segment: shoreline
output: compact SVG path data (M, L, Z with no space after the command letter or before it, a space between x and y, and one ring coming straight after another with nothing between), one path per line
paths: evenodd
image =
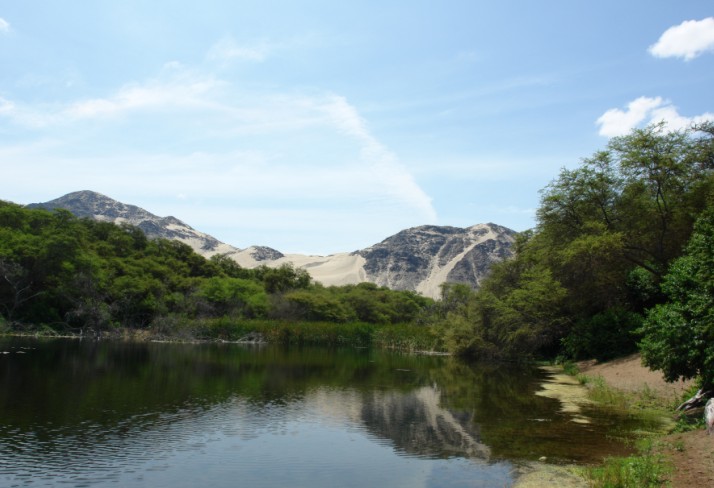
M660 403L669 413L674 421L684 415L676 415L675 409L696 386L693 380L670 383L665 381L661 373L649 369L642 365L640 354L635 354L603 363L584 361L577 363L580 373L589 378L600 378L609 387L629 396L646 396ZM671 468L671 472L665 476L670 488L691 488L691 486L714 486L714 437L708 435L704 429L696 425L690 430L652 435L653 454L661 457L662 464ZM695 409L692 414L693 418L701 418L702 409Z
M220 319L213 321L197 321L186 327L178 327L171 330L120 328L100 331L98 335L91 330L80 333L66 331L58 332L48 328L31 330L0 330L0 337L9 337L39 339L62 339L96 341L119 341L153 343L196 344L232 344L253 346L274 345L288 345L303 346L373 348L426 356L453 356L448 352L434 348L433 339L427 329L401 324L389 324L383 325L359 322L336 323L303 321L295 322L260 320L240 320L234 321Z
M652 446L640 454L654 465L650 469L663 473L660 486L688 488L695 486L714 486L714 437L708 436L705 430L699 428L685 432L674 433L676 417L674 410L688 391L695 385L694 381L666 382L661 374L642 365L640 354L634 354L603 363L592 360L577 362L577 374L566 372L562 366L542 366L554 376L542 385L542 391L536 393L560 400L564 409L576 408L584 402L605 404L607 400L591 399L596 389L603 389L627 405L623 407L634 412L653 408L671 421L671 425L666 431L648 433L643 437ZM534 488L557 487L569 488L601 486L589 474L601 468L596 466L591 468L577 465L555 466L544 463L534 462L522 467L513 488ZM633 457L609 457L603 460L603 469L607 462L620 469L633 463L638 454ZM636 486L631 483L611 486ZM698 410L694 415L701 415Z

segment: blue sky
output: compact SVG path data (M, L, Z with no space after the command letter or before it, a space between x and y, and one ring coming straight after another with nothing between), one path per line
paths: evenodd
M709 1L439 1L181 1L0 1L0 198L22 204L53 199L71 191L90 189L163 216L171 215L238 248L263 244L285 252L324 254L355 250L375 243L407 227L426 224L461 226L493 221L519 231L532 227L541 189L564 167L573 167L607 143L608 138L664 118L673 128L714 117L714 5Z

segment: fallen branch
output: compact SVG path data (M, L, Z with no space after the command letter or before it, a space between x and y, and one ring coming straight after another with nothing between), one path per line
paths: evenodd
M711 393L710 391L704 391L700 388L695 395L677 407L676 411L685 411L701 406Z

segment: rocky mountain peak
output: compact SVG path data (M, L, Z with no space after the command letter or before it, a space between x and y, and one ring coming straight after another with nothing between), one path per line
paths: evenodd
M42 208L50 210L59 208L68 210L77 217L117 223L127 223L138 227L150 238L163 238L181 241L188 245L201 254L210 255L219 252L237 252L236 248L223 243L211 236L198 231L175 217L160 217L134 205L125 204L100 193L85 190L71 193L47 202L27 205L31 208Z
M130 222L135 221L159 219L160 218L137 206L125 204L99 193L87 190L70 193L59 198L47 202L27 205L31 208L42 208L51 210L57 208L67 209L75 215L79 217L94 218L92 219L113 221L120 219Z
M479 224L466 228L427 225L404 230L359 253L365 260L364 268L369 281L395 289L415 290L430 296L438 296L440 285L445 282L456 282L478 287L493 263L503 260L511 255L511 246L515 238L515 232L504 227L491 224Z

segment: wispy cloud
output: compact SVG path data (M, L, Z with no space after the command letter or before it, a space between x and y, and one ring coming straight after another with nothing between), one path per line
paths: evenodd
M251 44L239 44L231 37L225 37L213 45L209 50L206 56L208 60L215 61L223 63L236 60L241 61L248 61L261 62L266 60L275 47L275 44L268 43L266 40Z
M714 120L714 114L707 112L703 114L691 117L687 117L679 114L676 106L661 97L648 97L642 96L628 103L627 109L613 108L608 110L596 120L596 124L600 126L599 134L606 137L624 136L634 128L646 124L656 123L662 121L666 122L668 129L673 130L683 129L695 123Z
M355 108L343 97L331 95L323 106L329 117L336 125L338 129L357 140L361 146L362 159L369 164L370 172L374 174L373 185L381 186L391 195L420 210L429 222L435 222L437 216L430 197L421 189L407 169L392 152L382 145L370 132L366 123Z
M678 25L671 27L664 32L656 43L649 47L649 51L653 56L662 58L673 57L677 57L682 58L687 61L691 60L708 51L714 51L714 17L709 17L701 20L691 20L685 21Z
M332 93L286 93L246 87L200 69L170 61L153 78L127 84L104 96L43 105L0 98L0 117L13 122L22 142L0 148L0 160L13 162L11 179L31 193L45 192L38 200L80 188L90 188L138 204L153 198L203 209L202 222L213 212L243 214L252 208L264 215L292 215L290 211L298 209L304 228L336 228L369 230L374 240L406 226L437 222L430 196L420 187L408 166L370 130L368 122L345 97ZM45 174L46 185L33 185L31 174ZM227 240L237 245L247 244L226 236ZM277 227L300 223L278 222ZM195 209L185 220L201 211ZM322 218L313 217L318 209Z
M0 18L0 34L9 33L10 31L10 24L5 20L6 19Z
M209 77L201 79L158 80L152 80L147 83L126 86L120 89L115 95L105 98L100 98L81 101L72 104L63 111L62 115L77 119L94 118L114 115L128 111L155 108L175 107L183 107L199 105L205 105L206 101L202 96L221 83L216 80Z
M191 107L212 104L205 96L223 83L209 75L198 76L188 71L181 70L174 74L166 75L140 83L130 83L120 88L113 94L106 97L72 101L64 104L58 103L46 105L30 104L0 98L0 115L4 115L20 125L38 129L58 125L65 126L79 120L106 118L143 110L171 109ZM180 69L175 66L168 66L172 69Z

